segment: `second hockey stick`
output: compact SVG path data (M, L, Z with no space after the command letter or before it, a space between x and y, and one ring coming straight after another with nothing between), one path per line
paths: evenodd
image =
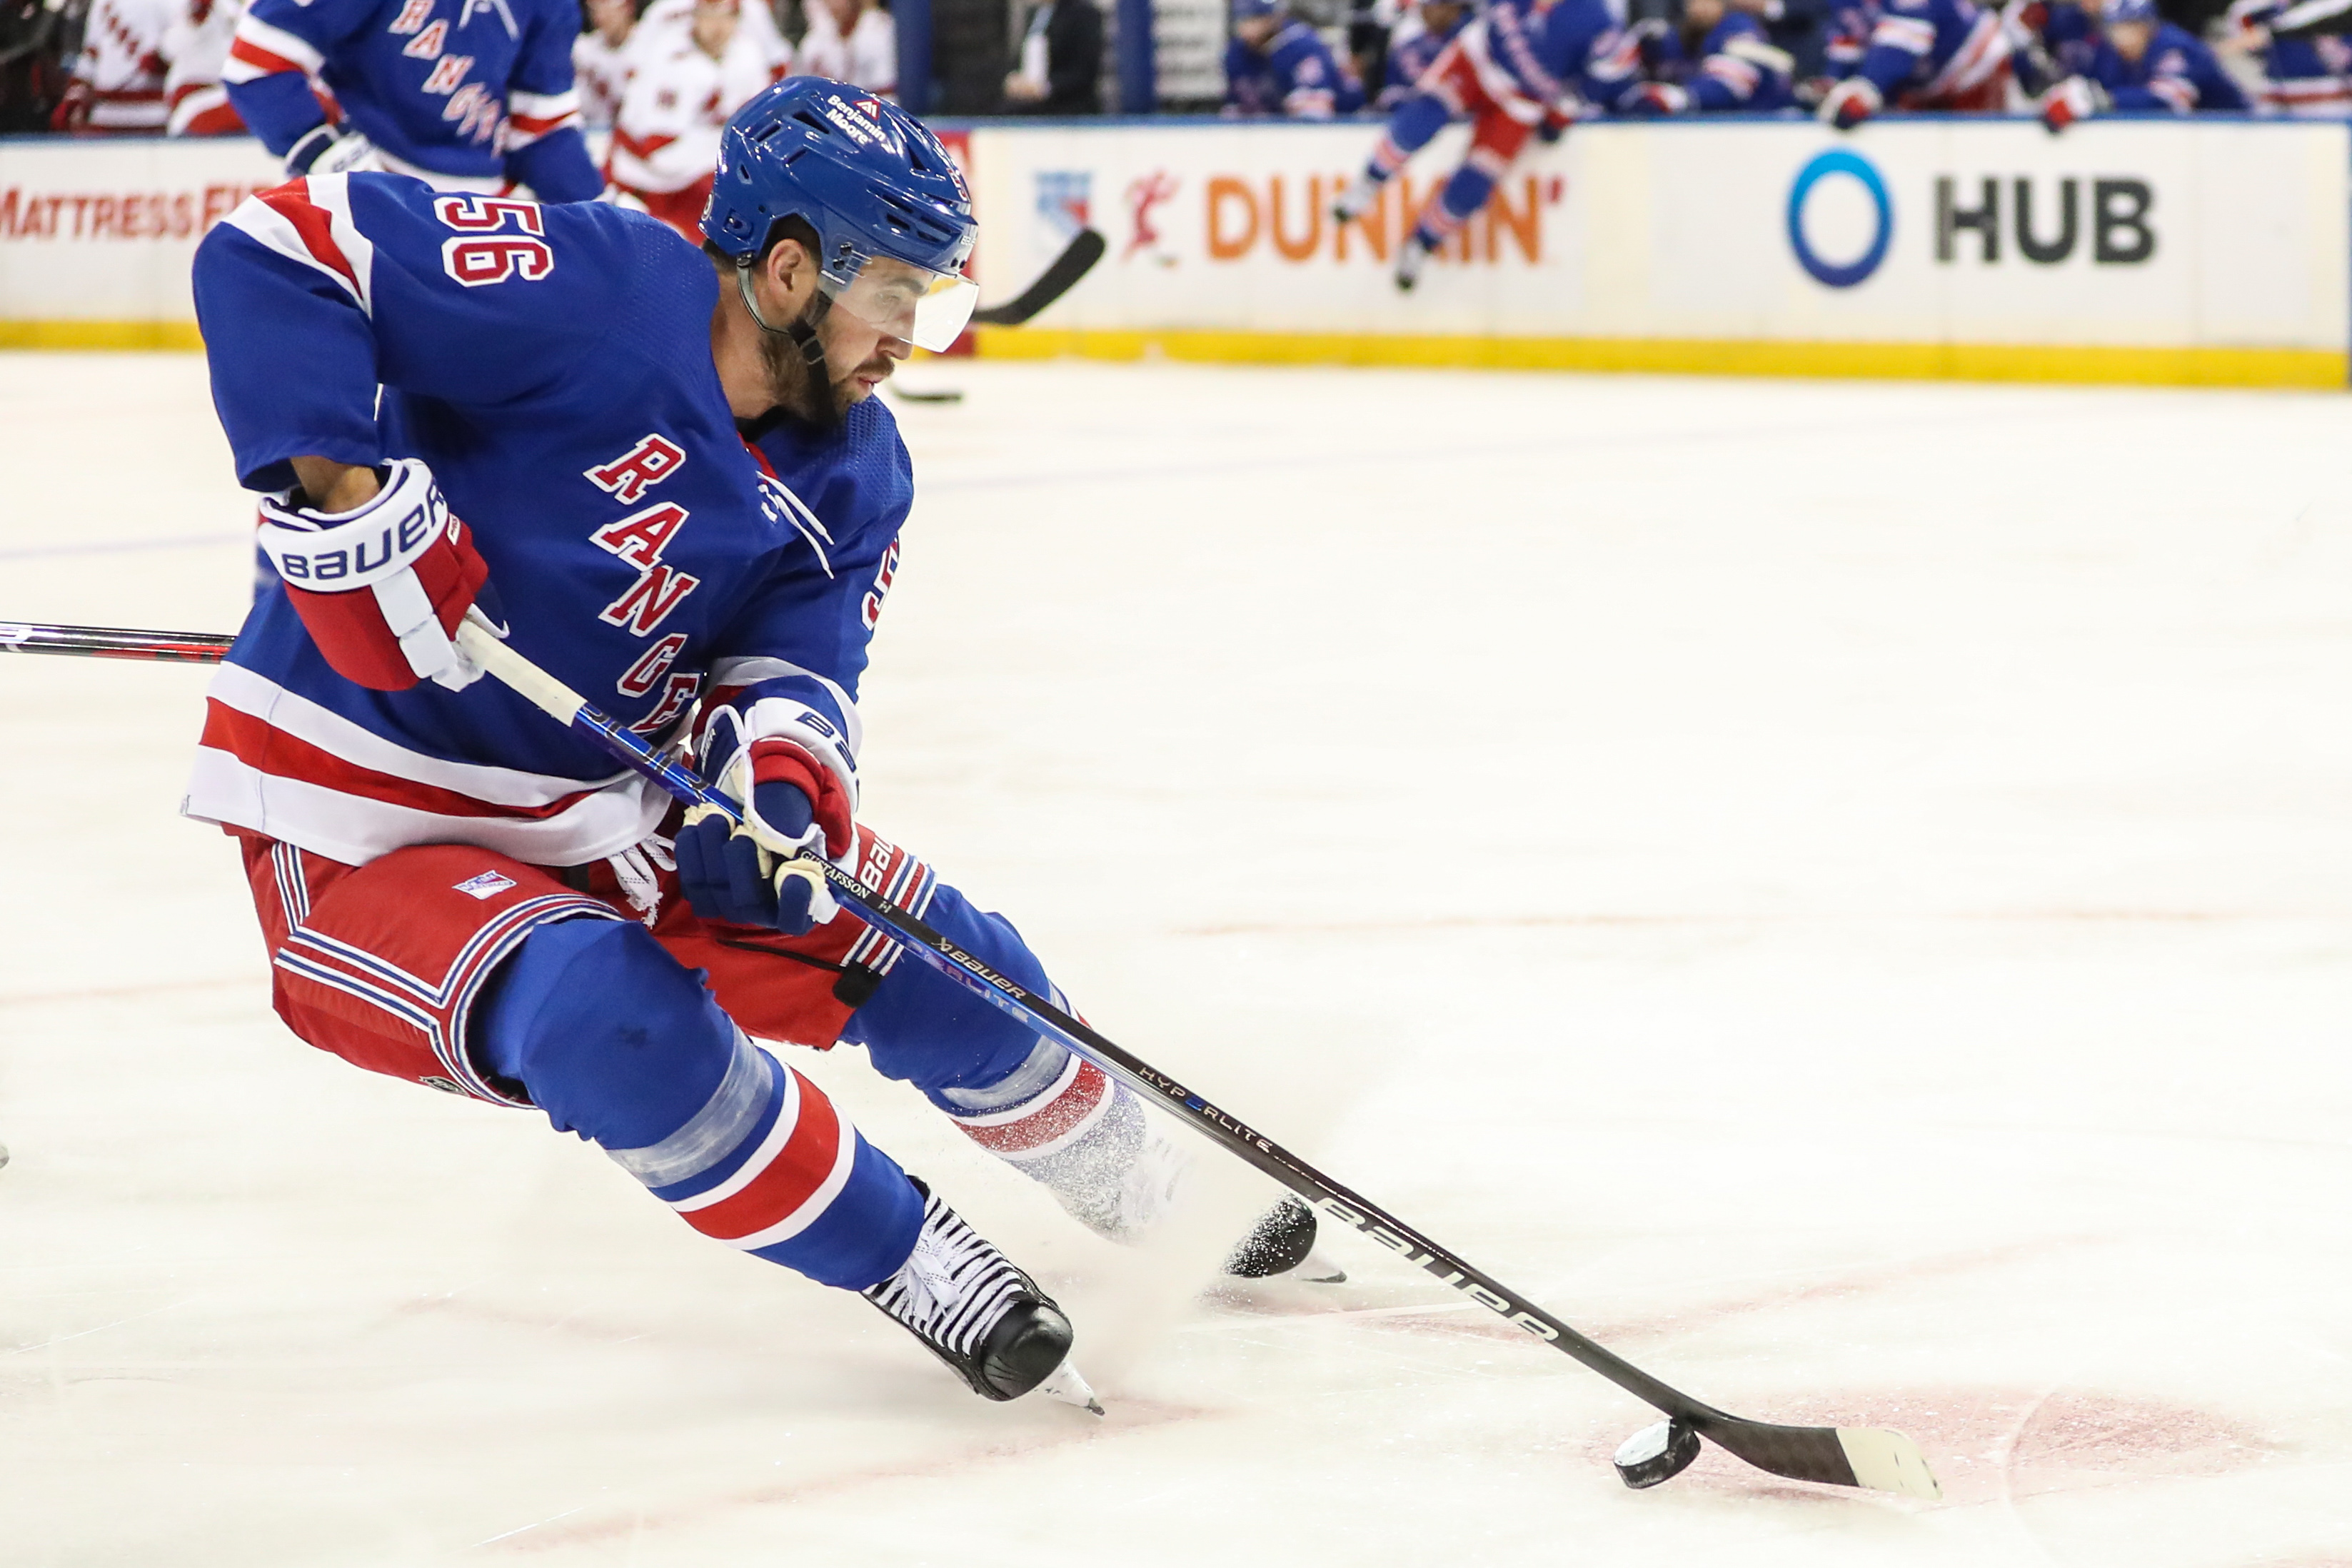
M1107 251L1107 241L1099 232L1089 227L1081 229L1066 248L1022 294L1002 305L974 310L971 320L976 325L1022 326L1063 296L1087 274Z
M1276 1143L1264 1134L989 965L843 870L819 858L796 861L801 875L822 877L841 903L987 1002L1078 1053L1296 1194L1328 1219L1362 1233L1455 1291L1569 1356L1668 1416L1676 1426L1703 1436L1759 1468L1786 1478L1938 1499L1941 1491L1915 1443L1900 1433L1877 1428L1794 1426L1749 1420L1697 1401L1624 1360ZM457 633L461 647L494 677L685 804L713 806L740 823L738 808L675 759L667 756L471 621ZM38 653L217 662L229 639L206 636L0 623L0 648Z

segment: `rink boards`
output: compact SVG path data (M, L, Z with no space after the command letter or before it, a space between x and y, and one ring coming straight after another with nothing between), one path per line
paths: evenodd
M979 352L997 357L1097 356L2274 385L2344 386L2352 321L2352 136L2343 124L2212 120L2104 121L2053 137L2026 121L1885 121L1841 138L1802 121L1726 121L1580 126L1559 146L1533 148L1414 294L1400 296L1388 275L1409 218L1460 156L1460 130L1433 144L1363 222L1336 226L1327 209L1377 134L1373 125L1242 125L1210 121L977 123L952 139L971 166L984 228L976 267L987 297L1003 299L1039 272L1084 224L1108 236L1108 256L1069 296L1026 328L983 330ZM0 141L0 346L194 346L186 265L202 231L273 173L254 142Z
M1221 126L986 129L971 137L982 211L982 279L1033 275L1065 240L1076 205L1111 240L1108 258L1041 326L983 335L987 354L1088 353L1222 359L2342 386L2347 379L2349 141L2344 125L2233 121L2101 121L2053 138L2033 121L1919 121L1877 122L1843 138L1803 121L1609 123L1575 128L1559 146L1531 150L1414 294L1401 297L1388 277L1394 247L1422 203L1460 158L1460 129L1423 152L1378 210L1343 229L1325 211L1370 149L1370 126Z

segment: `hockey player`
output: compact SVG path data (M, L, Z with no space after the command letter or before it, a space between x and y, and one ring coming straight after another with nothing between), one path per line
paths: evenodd
M2084 5L2067 0L2047 5L2043 0L2011 0L2001 12L2001 24L2010 42L2012 77L2026 96L2037 98L2058 81L2087 70L2101 41L2095 17Z
M522 187L548 201L591 200L604 189L581 134L571 50L580 25L577 0L254 0L236 29L224 79L237 113L293 175L379 168L411 174L444 189L499 194ZM340 107L341 121L331 120L311 88L315 76Z
M2153 0L2105 0L2102 14L2103 41L2085 73L2066 79L2044 95L2040 107L2045 125L2054 132L2077 121L2111 110L2188 113L2198 110L2242 111L2248 107L2243 94L2207 46L2182 28L2159 17Z
M1697 111L1770 111L1792 102L1793 57L1769 41L1760 22L1746 12L1729 7L1726 0L1685 0L1681 24L1656 34L1654 48L1643 49L1644 79L1627 87L1611 107L1630 114L1675 114Z
M1423 73L1463 26L1471 13L1465 0L1424 0L1400 22L1388 42L1383 85L1375 106L1386 111L1408 97Z
M2258 98L2259 108L2267 112L2295 118L2344 118L2352 115L2352 46L2340 36L2326 34L2284 37L2273 35L2267 26L2284 8L2282 0L2237 0L2226 16L2231 30L2222 47L2259 56L2265 79Z
M895 99L898 68L896 23L889 13L869 0L810 0L804 8L807 26L798 47L796 67L803 73L850 83L887 100Z
M1639 68L1638 52L1608 0L1495 0L1442 50L1408 97L1397 106L1363 174L1334 202L1334 218L1343 224L1370 211L1383 186L1455 115L1471 119L1471 145L1464 162L1421 213L1413 229L1399 247L1394 278L1399 289L1413 289L1429 258L1479 211L1531 135L1556 141L1588 100L1607 101L1622 91Z
M247 129L228 100L222 78L237 24L244 13L244 0L186 0L164 37L163 50L168 64L165 84L168 114L167 133L174 136L238 134Z
M1914 110L1997 111L2004 108L2010 78L2010 40L1998 14L1964 0L1883 0L1868 34L1866 49L1850 75L1829 89L1816 110L1822 121L1840 130L1852 130L1887 106Z
M739 34L759 53L772 82L782 80L795 70L795 51L780 29L766 0L754 0L740 8ZM663 50L688 36L699 0L650 0L642 10L639 24L633 37L635 48L641 54Z
M637 23L635 0L583 0L588 26L572 41L572 59L583 126L588 130L609 130L615 121L630 76L629 45Z
M184 811L237 837L272 959L277 1011L299 1037L362 1068L547 1118L594 1142L699 1232L874 1301L990 1399L1017 1398L1055 1376L1074 1338L1067 1319L1037 1285L856 1130L817 1087L751 1039L856 1044L1102 1233L1133 1238L1159 1219L1181 1164L1131 1093L897 951L752 836L830 856L1004 973L1044 992L1050 983L1016 932L856 819L859 678L894 574L913 484L907 454L875 390L915 343L945 347L970 314L971 200L952 159L917 121L838 84L802 78L766 90L730 122L698 255L646 217L602 203L557 206L434 190L396 175L310 176L249 199L203 242L194 279L218 410L243 483L268 493L264 543L278 569L215 679ZM680 736L699 702L700 764L753 826L677 812L657 791L472 668L449 635L470 608L499 619L510 645L656 742ZM1295 1208L1254 1266L1261 1273L1303 1257L1312 1217Z
M174 18L173 0L95 0L87 17L82 46L73 63L68 85L52 114L53 129L83 133L151 134L162 132L166 125L164 37Z
M722 131L734 111L769 84L767 63L739 26L741 0L700 0L692 16L688 35L667 48L639 47L614 130L606 173L614 187L698 245L701 237L697 226L710 191Z
M1323 121L1363 108L1365 96L1350 65L1343 65L1309 25L1290 16L1278 0L1234 0L1232 35L1223 61L1227 86L1224 110L1228 115L1256 116L1278 115L1295 119Z

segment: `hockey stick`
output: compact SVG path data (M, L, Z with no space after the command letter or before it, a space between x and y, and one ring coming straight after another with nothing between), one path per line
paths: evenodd
M1022 326L1069 290L1107 252L1107 241L1101 234L1090 228L1084 228L1024 292L1003 305L974 310L971 321L973 325ZM915 390L894 383L885 384L896 397L910 403L946 405L961 403L965 394L960 389Z
M1696 1449L1686 1435L1696 1432L1759 1468L1790 1479L1885 1490L1932 1500L1942 1495L1916 1444L1900 1433L1873 1428L1790 1426L1748 1420L1703 1404L1628 1363L1192 1090L1012 980L831 863L804 858L802 875L821 875L840 902L994 1006L1078 1053L1300 1196L1326 1217L1360 1232L1510 1323L1552 1346L1667 1415L1685 1439L1642 1485L1674 1474ZM468 622L457 634L461 646L494 677L685 804L713 806L739 822L737 808L676 760L666 756L480 627ZM25 652L217 662L229 639L73 627L0 625L0 646Z
M1003 305L975 310L971 319L974 324L995 326L1022 326L1073 288L1107 251L1107 240L1097 230L1083 227L1065 249L1024 292Z
M121 658L152 662L187 662L211 664L221 662L234 638L219 634L179 633L118 628L0 623L0 650Z

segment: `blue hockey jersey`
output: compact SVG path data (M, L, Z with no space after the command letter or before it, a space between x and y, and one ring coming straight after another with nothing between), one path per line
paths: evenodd
M1771 43L1761 24L1748 13L1729 10L1699 41L1695 52L1686 52L1680 29L1669 26L1659 31L1642 51L1647 79L1685 88L1692 110L1770 111L1792 103L1793 57ZM1636 81L1621 89L1612 107L1629 108L1641 85Z
M1400 25L1391 42L1384 67L1384 84L1379 98L1379 107L1389 108L1407 95L1444 48L1462 29L1465 21L1459 19L1442 34L1429 29L1417 16Z
M1573 115L1584 103L1607 104L1640 70L1639 43L1625 30L1622 0L1495 0L1458 35L1481 85L1507 110L1531 123L1538 111Z
M2011 46L1996 12L1964 0L1886 0L1876 5L1864 53L1852 73L1871 80L1891 108L1999 110Z
M383 153L391 165L436 181L451 176L492 193L511 181L551 201L590 200L604 188L580 133L572 49L581 24L577 0L256 0L239 22L222 76L233 106L272 152L280 155L327 118L311 81L323 85L348 121Z
M2292 117L2343 118L2352 114L2352 44L2340 35L2323 34L2284 38L2271 37L2260 50L2265 79L2260 97L2264 110ZM2227 14L2231 24L2241 28L2267 25L2284 7L2281 0L2239 0Z
M1227 110L1244 115L1281 115L1299 119L1325 119L1362 110L1365 94L1351 68L1341 64L1310 26L1292 19L1268 39L1263 51L1252 48L1237 36L1229 41L1224 60Z
M746 446L709 353L717 281L709 262L655 219L599 204L556 205L436 191L401 175L362 174L299 180L247 200L198 248L194 284L217 407L243 484L262 490L289 485L296 455L363 465L403 455L425 460L481 553L514 647L636 731L658 742L678 732L698 697L732 702L754 734L787 735L855 791L860 731L856 696L912 492L911 468L887 409L868 398L823 437L784 424ZM336 676L310 642L280 587L262 593L215 680L184 811L356 865L410 843L469 842L539 865L581 865L636 845L662 820L668 797L491 680L456 694L428 683L398 693L369 690Z
M2108 42L2101 42L2086 74L2108 90L2113 109L2119 111L2148 111L2242 110L2248 107L2243 94L2207 46L2178 25L2160 22L2139 60L2127 62Z

